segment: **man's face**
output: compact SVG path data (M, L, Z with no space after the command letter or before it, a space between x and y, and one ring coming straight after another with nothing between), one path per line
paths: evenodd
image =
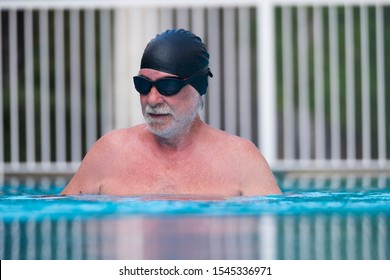
M198 92L192 87L192 86L188 85L180 89L180 92L172 96L165 96L160 94L155 87L152 87L150 91L147 95L140 95L140 99L142 108L143 115L150 131L158 136L166 138L173 137L185 132L189 129L196 117L200 108L202 100ZM141 69L139 74L153 81L166 77L177 77L174 75L151 69Z

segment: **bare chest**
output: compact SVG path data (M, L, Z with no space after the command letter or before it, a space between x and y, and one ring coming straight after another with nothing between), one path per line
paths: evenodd
M239 177L234 168L222 160L206 161L206 157L202 159L194 159L191 161L175 161L175 163L154 161L147 158L140 159L129 162L120 166L111 165L111 170L104 179L100 188L100 194L129 195L160 194L178 194L235 196L241 195Z

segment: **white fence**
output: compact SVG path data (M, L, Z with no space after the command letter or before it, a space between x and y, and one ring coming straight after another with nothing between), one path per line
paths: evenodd
M100 135L112 129L129 126L142 122L138 95L132 87L131 76L137 73L142 52L147 42L158 33L168 28L188 28L205 40L211 55L210 66L214 75L210 82L202 117L211 125L250 139L258 145L274 170L370 170L384 172L390 171L390 111L388 107L390 96L390 64L389 25L390 7L388 1L330 1L314 6L309 2L301 1L176 1L41 1L17 1L0 1L0 163L6 175L45 173L73 173L85 153Z

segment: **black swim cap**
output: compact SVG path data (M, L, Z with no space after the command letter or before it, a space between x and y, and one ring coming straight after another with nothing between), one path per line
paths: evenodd
M191 32L183 29L172 29L159 34L149 42L144 51L141 62L140 68L148 68L176 75L183 80L202 69L208 69L209 59L209 54L205 45L200 38ZM201 95L205 94L208 86L208 76L212 77L212 74L209 70L206 74L194 80L191 84Z

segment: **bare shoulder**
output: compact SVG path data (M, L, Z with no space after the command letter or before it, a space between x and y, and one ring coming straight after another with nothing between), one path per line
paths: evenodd
M109 147L113 148L119 145L120 146L124 143L132 142L136 140L141 131L144 130L144 125L139 125L129 128L128 128L113 130L105 134L97 141L95 145Z
M95 154L100 158L104 158L105 154L112 157L117 153L122 153L128 149L134 150L136 147L141 145L139 141L139 136L145 129L144 125L138 125L133 127L113 130L103 135L91 148L88 152L87 156L91 156Z
M219 146L224 145L224 150L235 155L245 157L249 155L255 156L255 157L260 155L258 148L254 144L254 143L249 140L229 133L218 129L210 128L212 129L210 134L212 138L214 144Z
M227 132L215 130L212 134L215 139L214 144L219 147L215 148L219 150L223 149L223 156L230 159L229 160L237 171L240 172L241 180L241 190L244 195L258 195L277 194L281 193L271 169L262 153L254 143L244 138L227 133Z
M137 136L142 129L142 125L131 128L114 130L107 133L100 138L90 149L85 156L74 176L62 192L62 194L81 194L79 193L95 194L99 193L99 189L104 179L112 172L115 167L115 162L119 155L123 155L124 145L133 145L137 138Z

